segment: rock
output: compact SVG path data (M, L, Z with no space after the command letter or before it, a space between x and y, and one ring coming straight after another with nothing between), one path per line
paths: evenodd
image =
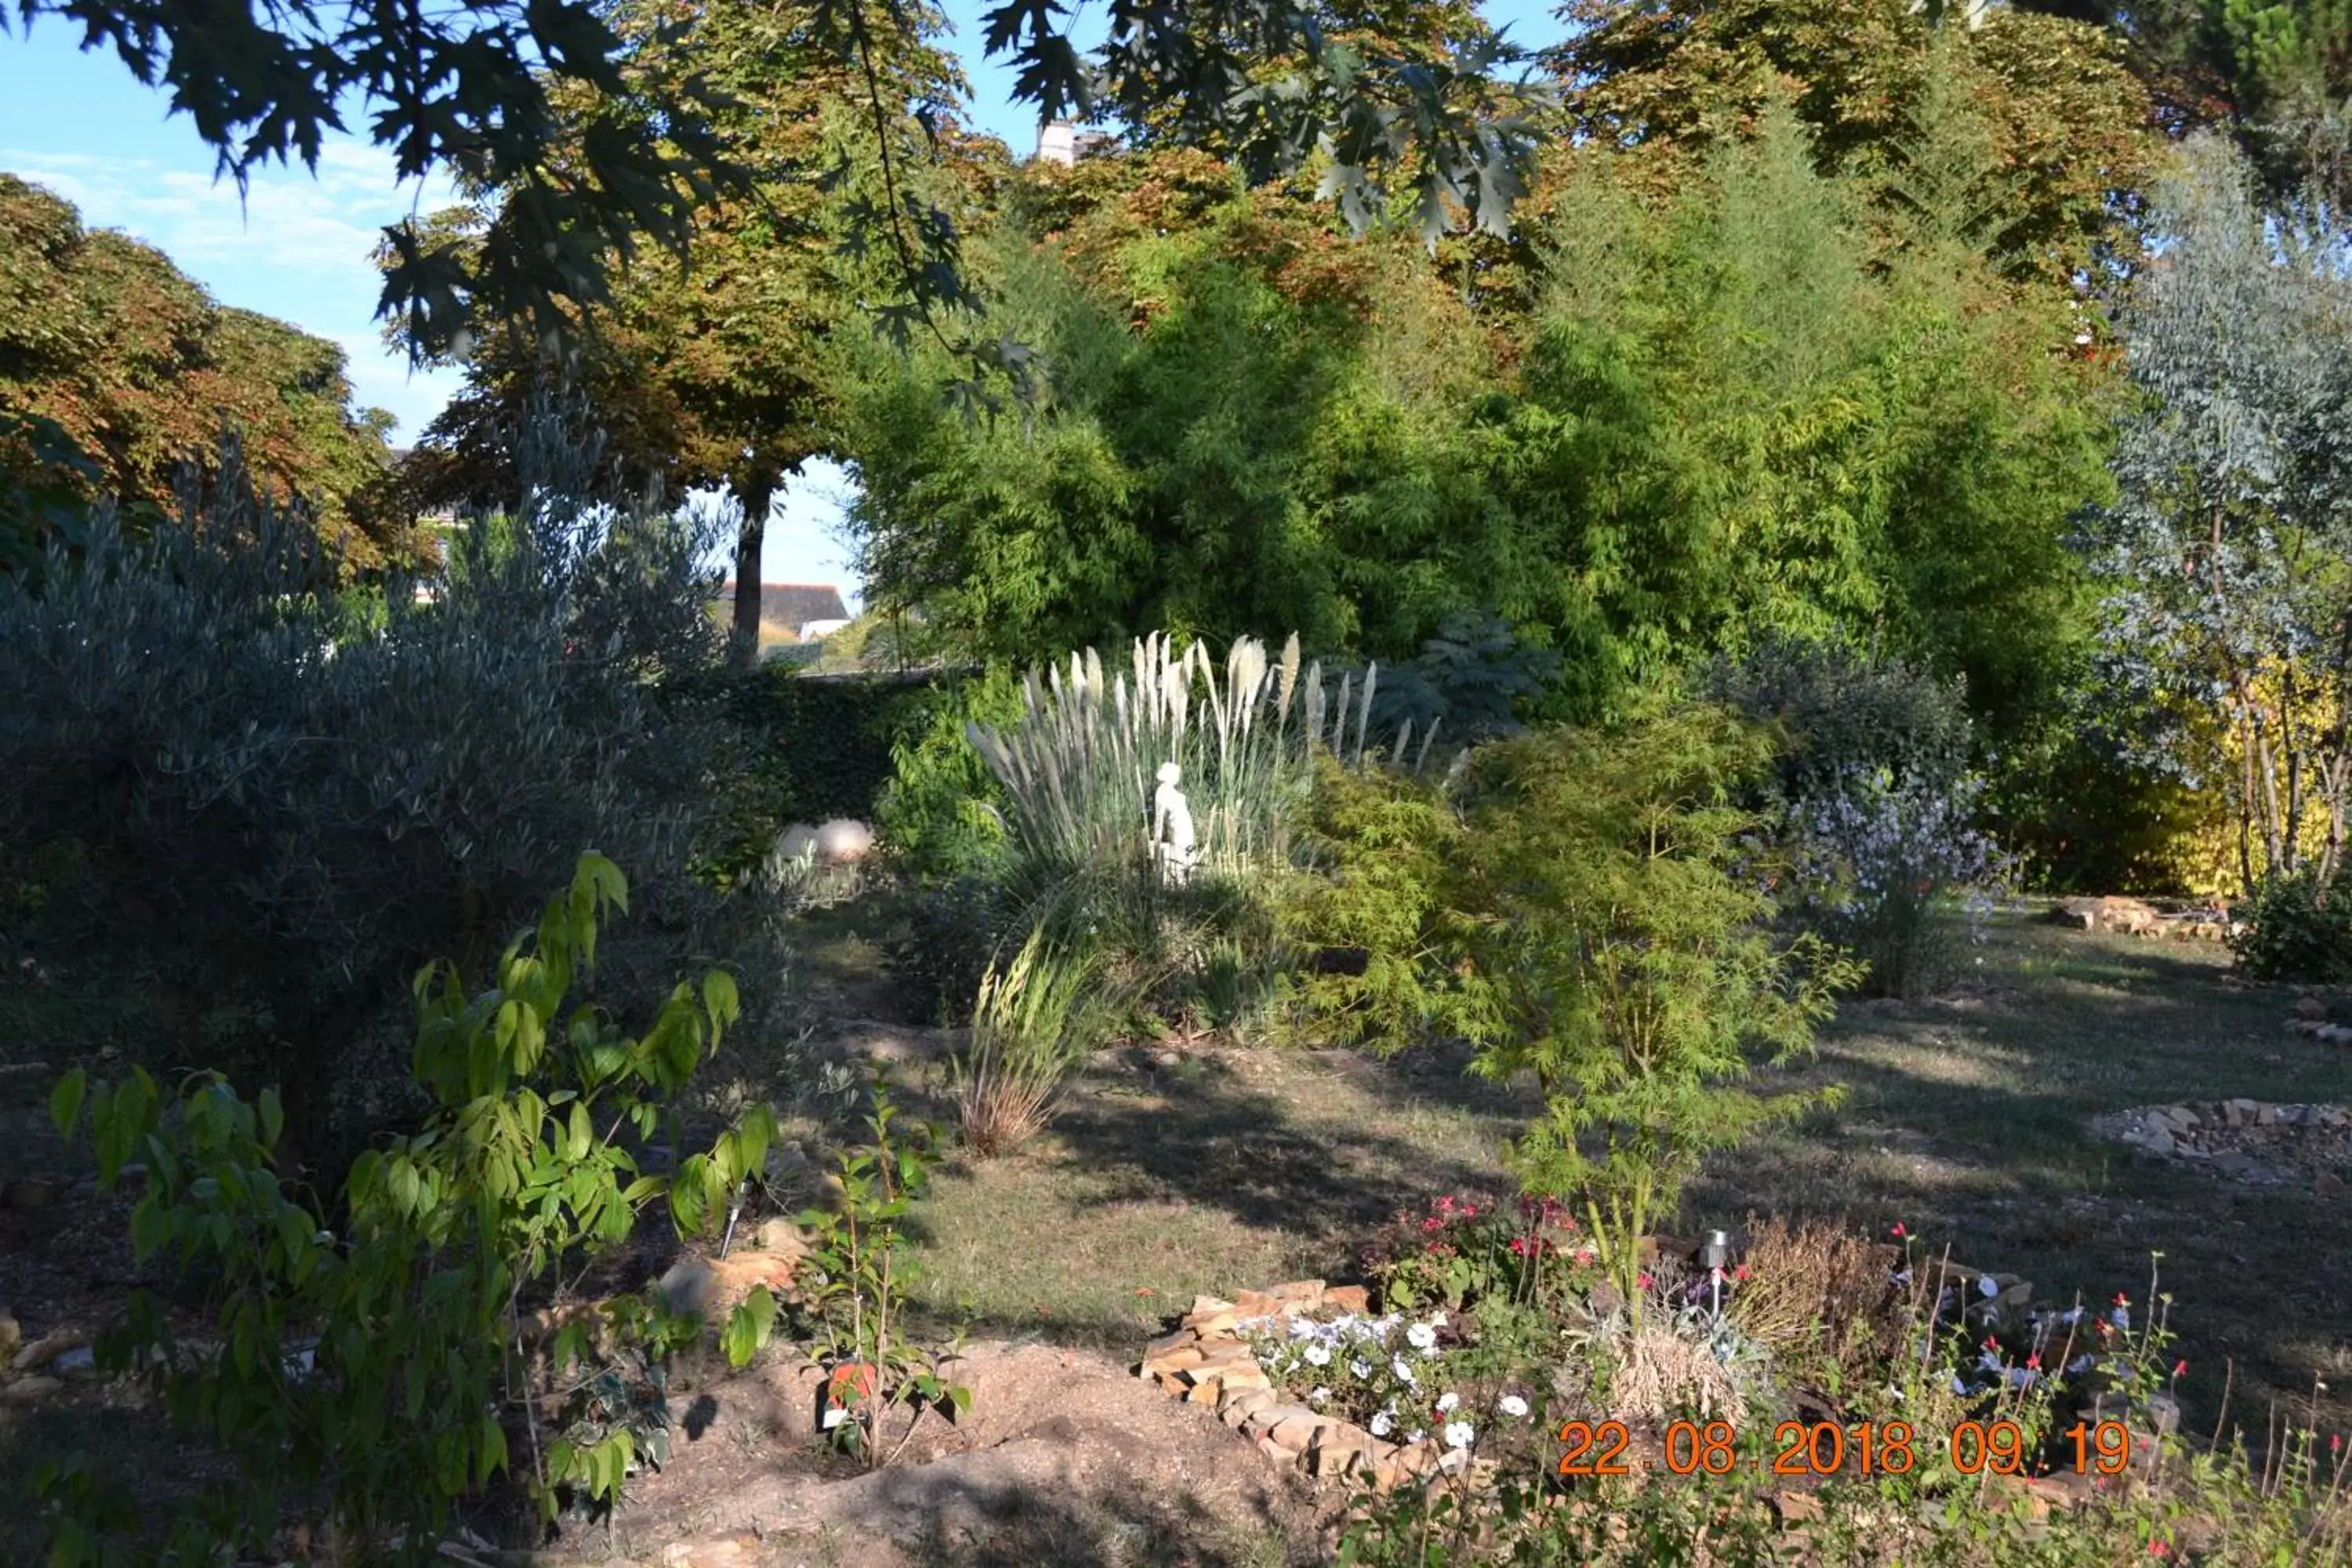
M1794 1490L1783 1490L1777 1493L1772 1501L1781 1522L1793 1524L1818 1521L1823 1517L1823 1508L1817 1497L1808 1492Z
M1318 1279L1292 1281L1271 1287L1265 1293L1277 1301L1310 1304L1320 1301L1325 1292L1325 1281Z
M2298 998L2294 1005L2294 1014L2299 1018L2311 1021L2325 1021L2327 1016L2327 1006L2316 996L2306 994Z
M51 1374L62 1377L96 1377L97 1372L93 1350L88 1344L68 1348L51 1360L47 1369Z
M1181 1374L1188 1382L1179 1397L1182 1403L1215 1406L1223 1394L1223 1385L1222 1377L1215 1373L1196 1372Z
M2330 1173L2321 1173L2314 1182L2314 1197L2325 1201L2341 1201L2347 1197L2347 1184L2344 1180Z
M1300 1404L1276 1402L1262 1406L1248 1418L1246 1427L1253 1436L1264 1435L1283 1422L1297 1416L1321 1420L1309 1407Z
M22 1330L16 1319L7 1312L0 1311L0 1363L12 1359L22 1343Z
M1322 1295L1323 1303L1345 1313L1361 1314L1369 1311L1369 1292L1366 1287L1360 1285L1326 1288Z
M761 1221L751 1233L749 1249L797 1259L806 1257L809 1245L807 1234L794 1220L782 1215L774 1215Z
M1233 1310L1235 1304L1231 1301L1204 1294L1196 1294L1187 1315L1187 1321L1192 1317L1211 1315Z
M673 1312L700 1314L708 1324L718 1329L755 1287L765 1286L778 1297L793 1293L793 1279L802 1255L750 1248L732 1252L723 1258L712 1259L690 1253L678 1258L654 1287L656 1291Z
M86 1331L61 1328L23 1346L10 1361L11 1370L20 1373L40 1369L66 1352L88 1344L89 1336Z
M2150 1152L2161 1156L2170 1155L2175 1150L2175 1141L2169 1131L2159 1129L2148 1132L2144 1136L2143 1144Z
M659 1561L663 1568L759 1568L773 1560L760 1537L749 1531L732 1531L728 1533L671 1543L664 1548Z
M2254 1123L2259 1126L2267 1126L2274 1124L2279 1118L2276 1106L2265 1103L2257 1106L2254 1112Z
M32 1375L0 1384L0 1404L19 1405L34 1403L56 1392L65 1386L61 1379L43 1375Z
M1165 1377L1181 1375L1202 1365L1205 1359L1198 1343L1192 1343L1157 1352L1145 1360L1141 1369L1144 1374Z
M816 858L821 865L837 867L856 864L866 858L873 850L875 837L870 827L854 818L829 819L815 829L813 841Z
M1370 1468L1373 1464L1372 1439L1361 1429L1347 1423L1335 1423L1319 1429L1307 1453L1308 1471L1319 1479L1345 1475L1360 1468Z
M1270 1387L1244 1387L1235 1390L1229 1390L1219 1406L1219 1416L1227 1426L1239 1426L1246 1423L1250 1415L1277 1402Z
M2104 897L2067 899L2052 911L2051 921L2087 931L2118 931L2137 936L2163 932L2167 923L2160 912L2141 900L2127 898Z
M1307 1410L1289 1416L1267 1428L1266 1433L1277 1446L1295 1455L1306 1455L1322 1432L1332 1424L1331 1419Z

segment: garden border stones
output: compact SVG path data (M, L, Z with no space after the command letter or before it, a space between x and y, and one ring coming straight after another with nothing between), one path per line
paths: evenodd
M1318 1479L1360 1474L1383 1495L1406 1481L1463 1468L1468 1457L1442 1453L1434 1444L1399 1445L1378 1438L1358 1424L1281 1399L1242 1331L1245 1325L1311 1314L1320 1309L1356 1313L1369 1311L1369 1291L1362 1286L1329 1287L1321 1279L1306 1279L1241 1292L1235 1300L1198 1295L1175 1331L1148 1344L1137 1372L1184 1403L1212 1405L1223 1423L1242 1432L1277 1463L1295 1465Z
M2330 1167L2352 1165L2352 1108L2326 1104L2277 1103L2240 1098L2135 1108L2096 1116L2089 1122L2092 1132L2248 1185L2273 1187L2310 1184L2315 1195L2325 1198L2345 1196L2345 1178Z

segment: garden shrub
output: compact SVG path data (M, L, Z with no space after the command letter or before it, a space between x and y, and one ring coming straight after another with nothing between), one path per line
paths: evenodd
M1915 779L1899 784L1883 773L1851 775L1838 789L1785 806L1778 825L1779 847L1785 856L1782 908L1790 918L1850 950L1868 966L1864 984L1873 994L1903 997L1922 995L1950 977L1962 934L1978 940L1991 890L2008 884L2009 860L1990 837L1971 826L1985 786L1974 774L1938 786Z
M1286 920L1301 947L1353 948L1362 960L1303 980L1298 1002L1309 1024L1393 1051L1440 1031L1465 1037L1475 1047L1473 1071L1503 1082L1530 1072L1544 1098L1545 1111L1509 1153L1527 1192L1567 1201L1625 1301L1639 1302L1637 1239L1669 1215L1703 1158L1824 1098L1802 1092L1753 1095L1743 1085L1760 1058L1777 1066L1807 1053L1834 995L1860 977L1853 962L1811 932L1782 939L1768 927L1774 901L1742 873L1743 845L1758 820L1733 801L1769 761L1768 741L1720 709L1693 705L1603 731L1553 728L1474 750L1452 787L1391 777L1327 781L1312 834L1322 884L1286 900Z
M323 1093L346 1069L341 1049L430 954L449 952L478 966L586 842L647 868L639 891L652 937L668 942L707 906L681 876L730 755L723 721L670 680L718 658L718 633L708 616L709 523L601 503L596 446L545 414L516 437L526 488L513 518L479 517L456 533L429 603L397 581L372 605L337 597L334 574L297 518L256 500L226 452L230 481L135 541L101 512L79 550L53 547L39 583L0 579L0 809L28 840L76 839L120 901L121 945L138 951L191 1022L227 1001L270 1023L233 1040L183 1028L181 1060L282 1087L306 1144L329 1136Z
M1748 796L1767 816L1774 877L1788 917L1853 952L1869 966L1865 984L1874 994L1918 995L1948 975L1963 928L1972 934L1986 892L2010 880L2010 861L1979 825L1987 785L1970 768L1971 729L1959 681L1937 679L1902 658L1874 658L1844 645L1776 637L1760 643L1738 662L1718 658L1705 675L1704 687L1745 716L1773 730L1779 744L1768 782Z
M320 1210L280 1173L278 1146L288 1115L271 1090L244 1100L218 1075L195 1074L170 1105L143 1068L108 1087L69 1073L52 1100L60 1132L87 1134L110 1187L135 1158L146 1172L130 1226L141 1266L206 1274L215 1347L182 1339L154 1291L139 1287L97 1345L100 1368L148 1382L183 1428L236 1465L236 1478L205 1484L139 1561L194 1565L269 1550L286 1512L323 1505L350 1556L432 1560L458 1499L514 1469L548 1521L569 1493L611 1508L639 1456L661 1464L667 1442L659 1365L699 1329L639 1295L615 1295L539 1338L533 1315L584 1263L628 1240L642 1212L660 1205L681 1238L702 1235L763 1162L775 1130L772 1113L756 1105L670 1171L643 1169L638 1157L740 1012L734 983L722 972L676 985L635 1038L575 994L594 963L601 928L628 906L628 884L612 862L590 853L537 924L505 949L488 987L469 992L458 965L436 963L415 976L415 1077L434 1108L420 1131L370 1150L350 1167L339 1205ZM147 1521L117 1507L128 1494L77 1462L62 1462L40 1481L54 1528L50 1561L66 1565L120 1561ZM723 1327L729 1360L742 1365L773 1325L775 1303L762 1288Z
M927 881L984 870L1002 858L1005 836L999 786L969 737L970 725L1004 725L1018 720L1023 710L1019 685L1006 669L993 668L980 676L940 687L919 721L907 724L891 749L892 772L875 804L874 814L893 864Z
M2252 977L2262 980L2330 984L2352 984L2352 869L2340 869L2332 880L2322 883L2316 867L2308 863L2294 870L2274 873L2258 883L2252 897L2234 910L2231 943L2238 966Z
M922 1017L955 1024L967 1020L982 979L1008 937L1020 930L1026 912L997 879L975 872L910 890L900 901L881 942L893 974Z

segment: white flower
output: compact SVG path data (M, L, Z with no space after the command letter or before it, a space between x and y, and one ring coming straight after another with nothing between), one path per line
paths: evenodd
M1319 1404L1328 1400L1331 1394L1331 1390L1325 1386L1318 1386L1311 1391L1307 1396L1309 1404Z
M1349 1368L1351 1374L1359 1380L1369 1379L1372 1374L1372 1366L1366 1361L1360 1357L1350 1360Z
M1951 1384L1953 1393L1957 1395L1966 1396L1969 1392L1969 1386L1958 1372L1953 1374Z
M1400 1354L1392 1358L1391 1368L1393 1374L1409 1387L1417 1387L1417 1378L1410 1363Z
M1443 1435L1444 1443L1449 1449L1467 1449L1475 1440L1475 1429L1468 1421L1454 1421L1445 1424Z
M1406 1337L1411 1345L1425 1352L1431 1352L1436 1342L1436 1331L1427 1324L1415 1324L1408 1329Z
M1305 1339L1317 1337L1319 1326L1306 1318L1294 1317L1288 1320L1288 1334L1291 1339Z
M1452 1413L1460 1404L1458 1393L1447 1392L1437 1400L1435 1407L1440 1414Z
M1369 1425L1370 1433L1376 1437L1386 1438L1394 1426L1393 1418L1390 1412L1384 1409L1374 1414Z
M1426 1436L1425 1429L1415 1428L1406 1433L1404 1438L1404 1443L1408 1446L1416 1445L1423 1441Z
M1431 1315L1429 1321L1432 1326L1441 1328L1445 1326L1448 1321L1447 1314L1440 1310Z
M1318 1367L1328 1365L1332 1358L1332 1352L1325 1345L1318 1342L1308 1344L1304 1351L1306 1361Z
M1516 1394L1506 1394L1497 1402L1497 1410L1505 1415L1516 1419L1523 1419L1528 1415L1530 1407L1525 1399Z

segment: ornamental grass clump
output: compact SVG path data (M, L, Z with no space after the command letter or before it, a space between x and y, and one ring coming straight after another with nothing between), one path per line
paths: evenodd
M983 1158L1013 1152L1042 1131L1058 1107L1068 1077L1105 1036L1118 1009L1101 986L1100 964L1093 958L1055 948L1039 931L1033 932L1008 965L992 964L980 986L970 1044L953 1061L953 1078L965 1143Z
M1024 679L1022 717L1006 726L971 723L966 733L1005 793L1003 811L1013 848L1034 868L1066 876L1091 864L1141 861L1157 769L1176 762L1195 824L1197 865L1213 871L1242 872L1283 863L1290 853L1294 816L1312 784L1311 756L1318 744L1360 763L1365 759L1378 666L1368 667L1360 684L1351 671L1328 693L1319 662L1304 665L1296 634L1272 664L1256 638L1236 638L1221 666L1198 641L1179 648L1165 632L1136 639L1129 670L1111 670L1092 648ZM1425 763L1434 729L1424 732L1417 752L1409 721L1385 755Z

